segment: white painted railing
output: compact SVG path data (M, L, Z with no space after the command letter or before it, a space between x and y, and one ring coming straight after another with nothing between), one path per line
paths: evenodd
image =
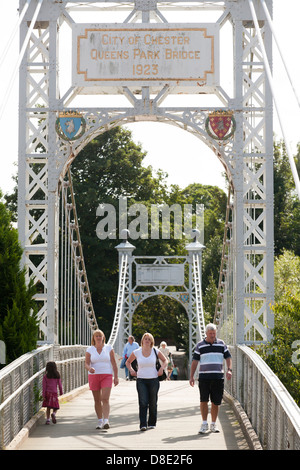
M300 450L300 409L278 378L257 353L247 346L241 345L236 348L230 348L233 356L233 367L234 371L232 381L226 382L226 389L232 396L238 400L246 413L262 445L265 450Z
M264 449L269 450L285 449L300 450L300 409L277 377L256 352L246 346L238 346L231 349L233 358L233 377L231 381L226 382L226 391L239 402L247 415ZM21 357L0 371L0 449L4 448L9 444L25 425L41 408L42 401L41 397L42 379L45 372L46 362L55 360L62 378L64 394L69 392L87 383L87 373L84 367L84 362L86 346L60 346L46 345Z
M50 361L55 361L62 378L63 388L64 394L69 392L87 383L87 372L84 365L86 346L61 346L46 345L22 356L10 364L0 371L0 449L5 448L33 416L38 412L42 404L41 390L42 392L42 381L45 370L46 363Z

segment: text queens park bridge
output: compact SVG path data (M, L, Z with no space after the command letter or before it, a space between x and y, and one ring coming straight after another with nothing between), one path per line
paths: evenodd
M59 294L59 200L65 178L74 158L93 137L115 126L138 121L153 121L172 124L193 134L204 142L224 165L232 195L228 203L231 209L230 270L224 281L230 284L230 309L233 344L268 340L273 323L270 307L273 297L273 169L272 96L264 63L264 52L271 63L271 34L261 2L251 0L159 2L148 0L139 0L135 2L37 1L28 2L20 1L20 11L26 10L20 26L22 43L27 47L20 68L20 126L18 191L19 195L19 233L24 250L24 262L40 286L38 297L42 332L47 343L58 342ZM125 106L100 106L102 95L119 96ZM198 104L192 107L178 106L184 95L192 95ZM227 67L232 67L232 83L228 88L222 81ZM177 13L177 18L188 18L186 22L169 20ZM164 108L166 100L176 104ZM221 46L226 40L228 44L220 54ZM271 9L272 1L266 5Z

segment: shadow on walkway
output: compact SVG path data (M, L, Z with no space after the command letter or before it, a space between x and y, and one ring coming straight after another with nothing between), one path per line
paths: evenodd
M228 404L223 402L220 408L218 423L221 433L198 434L201 423L199 404L199 391L197 386L191 387L188 381L173 381L161 382L158 403L158 420L156 429L139 432L138 403L135 381L129 382L121 379L119 385L113 388L110 403L110 428L107 432L96 429L97 421L91 392L87 389L70 401L61 403L61 407L57 414L57 424L45 425L43 421L37 425L30 435L20 446L19 450L99 450L115 451L128 450L174 451L203 450L248 450L249 448L233 412Z

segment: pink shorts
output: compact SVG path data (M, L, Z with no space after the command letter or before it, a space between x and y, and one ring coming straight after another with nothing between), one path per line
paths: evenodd
M112 374L88 374L88 379L90 390L94 391L99 390L103 388L111 388L112 386L113 378Z

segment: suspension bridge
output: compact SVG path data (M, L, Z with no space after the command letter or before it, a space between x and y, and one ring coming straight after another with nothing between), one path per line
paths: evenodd
M72 163L81 150L96 136L118 125L142 121L153 121L172 124L191 133L207 145L224 166L229 186L222 258L214 322L218 325L218 335L229 345L233 358L233 378L226 386L226 400L238 417L238 432L226 409L220 416L222 428L230 427L225 436L235 436L235 448L246 445L240 430L251 434L262 449L300 449L300 411L290 395L265 363L249 346L265 343L270 339L273 322L271 307L274 298L273 209L273 102L279 119L281 115L273 84L272 71L272 37L276 37L272 21L272 0L231 0L166 2L162 1L80 1L20 0L18 27L20 32L20 54L16 65L22 85L20 89L18 199L18 227L20 240L24 249L23 264L39 288L35 298L39 310L40 334L39 347L1 370L0 425L0 448L9 448L40 414L41 402L39 394L46 363L55 359L61 372L66 396L83 390L88 380L83 359L93 331L98 327L86 271L71 175ZM119 286L109 342L120 355L131 328L132 316L139 303L152 296L167 295L183 305L189 320L189 362L195 345L205 335L201 288L201 259L203 247L196 236L186 246L186 257L136 257L130 239L124 239L116 246L119 256ZM192 438L174 433L171 414L164 396L177 405L183 389L190 402L182 401L179 416L190 423L200 400L181 384L164 383L161 396L164 417L164 444L193 449L200 445ZM231 32L233 48L230 52L234 65L232 95L220 79L219 41L227 27ZM103 95L120 95L128 102L127 106L103 107L96 100ZM175 99L182 94L194 95L197 107L181 107ZM290 147L286 140L288 156L297 192L300 198L299 179ZM72 65L62 59L59 40L72 52ZM209 107L201 101L204 95L218 101ZM62 415L68 421L71 412L63 404ZM162 106L168 97L174 98L175 106ZM121 432L119 428L111 448L117 447ZM101 449L109 448L108 438L102 437ZM182 23L182 13L191 14L189 22ZM60 426L61 435L71 433L70 428ZM175 24L168 21L175 11L178 15ZM136 440L129 445L125 430L126 449L136 445ZM62 80L63 69L69 67L67 77ZM232 448L224 440L219 448ZM93 98L91 107L86 104L88 95ZM108 58L99 68L98 58ZM51 436L43 436L45 448ZM132 420L132 413L126 416L126 421ZM106 20L108 12L113 20Z

